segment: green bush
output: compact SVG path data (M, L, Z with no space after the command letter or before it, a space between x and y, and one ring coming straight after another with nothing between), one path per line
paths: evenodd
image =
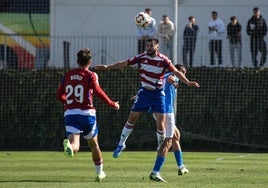
M246 69L204 68L193 68L188 70L187 77L200 83L200 89L190 88L183 84L179 88L177 100L177 124L182 133L182 146L187 150L244 151L268 151L268 117L268 100L267 96L268 86L268 70ZM0 126L1 135L0 140L0 150L61 150L65 131L63 124L63 105L55 99L56 88L64 74L64 70L56 70L49 69L37 71L1 70L0 79ZM132 103L130 97L136 94L139 86L138 70L126 69L111 71L98 71L100 85L112 99L120 101L120 110L116 111L101 102L98 98L94 98L94 103L97 110L97 117L99 128L99 141L103 150L112 150L118 142L122 127L127 119ZM128 142L128 150L152 150L156 149L155 123L150 115L144 114L138 122Z

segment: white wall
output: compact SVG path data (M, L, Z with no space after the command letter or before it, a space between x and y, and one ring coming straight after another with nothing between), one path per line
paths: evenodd
M208 23L211 19L211 12L215 10L218 12L218 17L224 21L227 30L227 25L230 21L230 16L237 16L239 21L242 26L242 40L243 45L242 58L242 62L243 66L252 66L251 56L250 52L249 43L249 37L246 33L246 27L248 19L252 16L252 9L257 5L261 10L262 14L268 23L268 1L252 0L223 0L225 1L217 0L204 0L200 1L196 0L181 0L183 2L179 8L178 23L178 36L182 36L184 28L190 15L196 17L196 21L200 28L195 56L195 65L202 66L209 66L210 60L209 58L208 43L207 39L208 35ZM231 66L229 59L229 54L228 41L224 39L223 44L223 62L225 66ZM182 46L182 42L180 40L179 44L178 49L179 60L182 60L182 54L181 50ZM266 40L268 43L268 39L266 36ZM266 65L268 67L268 59Z
M106 54L107 63L113 63L113 62L131 57L137 53L136 46L134 16L139 12L150 6L153 11L153 15L156 20L161 20L162 14L170 14L173 18L173 0L169 0L165 1L161 0L150 0L146 1L137 0L133 1L129 0L77 0L51 0L50 4L51 8L51 35L52 39L51 46L51 58L50 62L51 66L59 67L63 66L63 41L66 40L71 42L70 49L71 47L71 66L75 66L76 53L80 48L85 46L90 48L96 55L93 54L93 61L96 65L101 63L106 64L101 56L102 52ZM99 38L95 41L94 37L107 36L107 38ZM103 45L108 43L109 48L103 47ZM121 39L118 37L128 37ZM110 56L112 60L108 60Z
M139 0L131 1L133 0L63 0L51 0L51 25L54 29L53 34L63 36L61 35L71 36L75 35L86 36L127 36L135 34L134 16L139 12L144 10L145 8L149 7L153 9L153 16L157 19L155 20L160 20L163 13L170 14L173 16L173 8L172 8L174 0L147 0L146 2Z
M131 57L137 53L136 46L134 16L145 8L150 7L153 11L153 17L159 22L164 14L168 14L173 21L174 15L174 0L134 0L63 0L51 0L50 4L51 8L51 55L50 66L63 67L63 41L70 41L70 55L71 67L75 66L76 52L83 47L88 47L94 52L93 61L97 64L108 64ZM188 17L191 15L195 16L200 29L195 56L195 66L209 66L209 58L207 35L207 25L211 18L211 11L215 10L219 13L219 17L228 25L230 16L236 15L242 25L243 33L243 66L251 66L251 58L249 48L248 37L245 32L247 20L252 16L252 8L256 6L260 7L265 18L268 22L268 1L252 0L224 0L178 0L179 4L178 25L178 61L181 61L182 35L184 27L187 23ZM223 59L225 66L229 66L229 55L227 41L226 39L223 45Z

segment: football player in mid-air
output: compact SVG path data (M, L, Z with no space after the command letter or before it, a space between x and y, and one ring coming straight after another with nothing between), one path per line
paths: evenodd
M120 61L116 63L109 65L99 65L94 68L101 70L105 70L125 68L129 66L135 66L139 68L140 77L141 83L141 88L138 93L133 105L131 111L122 131L119 143L113 155L114 158L117 158L125 147L125 143L128 137L131 133L133 129L135 124L139 118L142 112L148 112L150 107L156 116L157 131L158 145L161 145L158 151L155 163L157 164L155 170L150 175L150 179L154 181L165 181L160 174L160 170L164 163L168 152L171 146L172 142L171 138L165 138L165 100L163 88L163 79L165 71L168 70L171 72L183 82L189 86L194 87L199 87L198 83L193 81L189 81L184 74L177 70L177 69L165 55L159 53L159 43L158 39L153 38L146 41L146 51L132 58L125 61Z
M168 138L172 138L172 145L171 147L174 153L178 168L178 175L182 176L181 175L189 173L189 171L185 166L183 162L183 158L182 151L180 143L180 132L178 128L176 127L175 112L176 111L175 106L175 100L177 95L177 91L179 79L174 76L171 72L167 72L164 77L165 81L164 89L165 95L166 121L165 119L166 137ZM175 67L185 75L187 70L185 66L176 63ZM130 99L135 100L136 96L134 96ZM154 113L153 116L156 121L156 117ZM151 113L151 109L149 109L149 113ZM159 145L157 149L158 151L159 149Z
M80 50L77 54L77 60L78 68L69 71L65 75L57 90L57 99L63 103L65 111L64 114L64 122L66 131L67 139L63 140L64 150L65 154L73 158L74 153L78 152L80 145L80 134L83 134L83 137L87 140L88 144L91 149L92 153L92 158L95 165L97 176L95 181L101 181L106 175L103 169L103 160L101 151L98 142L98 129L96 119L96 111L93 105L93 93L100 98L111 107L117 110L120 108L119 103L112 101L102 89L98 82L98 78L97 74L88 70L91 63L91 51L87 48L85 48Z

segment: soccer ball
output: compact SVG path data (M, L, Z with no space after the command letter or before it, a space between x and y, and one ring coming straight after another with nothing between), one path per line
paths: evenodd
M146 27L149 23L150 25L151 19L151 18L147 13L141 12L139 13L135 16L135 20L134 20L137 26L142 27Z

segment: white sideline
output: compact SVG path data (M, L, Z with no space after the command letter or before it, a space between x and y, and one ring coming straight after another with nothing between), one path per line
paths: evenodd
M243 158L252 156L255 154L243 154L238 156L232 157L229 158ZM216 158L216 161L220 161L225 159L226 158L218 157L220 158Z

